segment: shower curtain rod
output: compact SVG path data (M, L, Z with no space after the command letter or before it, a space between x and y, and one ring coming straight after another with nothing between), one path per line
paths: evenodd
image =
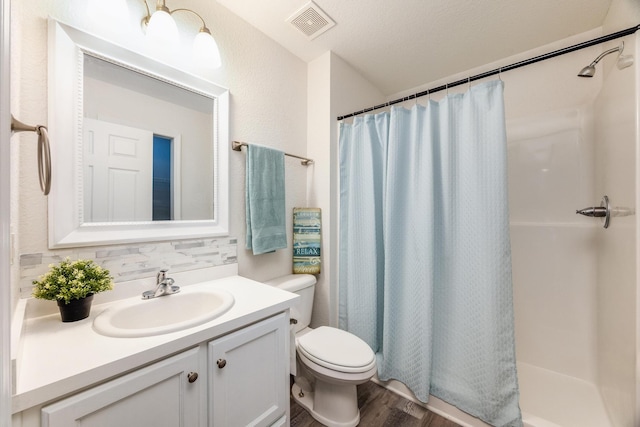
M501 73L548 59L602 43L633 34L640 29L640 24L614 33L597 38L551 52L495 69L459 80L414 94L358 111L342 116L337 117L338 121L392 105L424 96L450 88L495 75L499 75Z

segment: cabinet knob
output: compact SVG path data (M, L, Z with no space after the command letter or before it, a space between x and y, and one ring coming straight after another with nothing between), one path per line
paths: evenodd
M225 359L218 359L216 363L217 363L218 368L221 369L225 367L227 362L226 361Z
M190 383L194 383L198 378L198 373L196 372L189 372L187 375L188 382Z

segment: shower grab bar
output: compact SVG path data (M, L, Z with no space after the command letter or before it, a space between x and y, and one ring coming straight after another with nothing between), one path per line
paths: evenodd
M47 128L42 125L31 126L19 121L12 115L11 118L11 129L12 133L27 131L37 133L38 137L38 171L40 187L45 196L49 194L51 185L51 162L50 145Z
M303 157L297 155L291 154L285 152L284 154L287 156L299 159L301 160L301 164L306 166L314 163L315 162L311 159ZM243 151L240 149L244 146L248 146L250 144L246 143L237 141L232 141L232 150L237 151Z

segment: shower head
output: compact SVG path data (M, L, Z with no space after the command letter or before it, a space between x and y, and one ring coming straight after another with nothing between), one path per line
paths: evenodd
M578 74L579 77L592 77L594 76L596 71L595 66L595 62L594 62L589 65L583 68Z
M582 69L576 76L583 77L593 77L596 71L595 66L603 57L609 54L617 52L622 53L624 46L624 42L622 42L620 46L615 48L610 49L602 53L590 64Z

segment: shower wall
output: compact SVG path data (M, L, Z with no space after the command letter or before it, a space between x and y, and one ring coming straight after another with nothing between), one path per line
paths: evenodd
M576 62L570 74L558 73L554 80L575 79L594 99L586 103L575 98L573 107L524 116L508 122L511 226L517 352L522 408L526 425L537 426L544 420L561 426L634 427L636 368L636 216L614 217L609 228L604 230L601 220L574 215L576 209L599 205L602 196L606 194L614 207L636 209L636 66L617 70L613 54L598 66L597 81L573 77L583 62ZM636 36L625 37L625 54L636 55ZM598 47L599 52L619 45L620 39ZM530 88L539 90L534 83Z
M600 220L575 216L575 209L599 204L594 196L593 125L591 109L586 107L557 111L510 121L507 126L508 140L509 194L517 352L519 361L594 383L596 379L596 302L597 250L596 241Z
M587 93L596 95L592 101L585 103L575 99L575 106L509 121L509 174L516 336L522 411L532 427L544 420L563 426L635 427L636 383L636 220L636 216L614 217L609 228L604 230L601 220L574 215L575 209L599 205L602 196L607 194L613 207L634 210L636 205L637 92L636 88L637 70L635 66L620 70L615 67L615 55L600 63L596 77L598 81L576 78ZM636 35L624 38L625 54L636 55ZM599 47L600 51L617 46L620 39Z
M599 232L596 244L598 249L597 278L597 331L598 385L613 426L640 426L637 390L638 372L636 372L638 336L637 323L638 306L637 251L637 215L613 218L611 227L604 232ZM635 57L636 65L620 71L610 63L608 72L604 77L603 86L594 104L596 118L596 194L608 194L612 206L627 209L636 209L637 204L638 114L638 35L625 37L625 53Z
M597 387L598 359L598 239L603 230L599 219L581 217L575 214L575 209L600 204L595 196L594 141L594 119L591 106L583 106L510 121L507 126L508 142L510 227L511 233L516 344L521 409L525 426L538 427L543 421L566 427L611 427Z

